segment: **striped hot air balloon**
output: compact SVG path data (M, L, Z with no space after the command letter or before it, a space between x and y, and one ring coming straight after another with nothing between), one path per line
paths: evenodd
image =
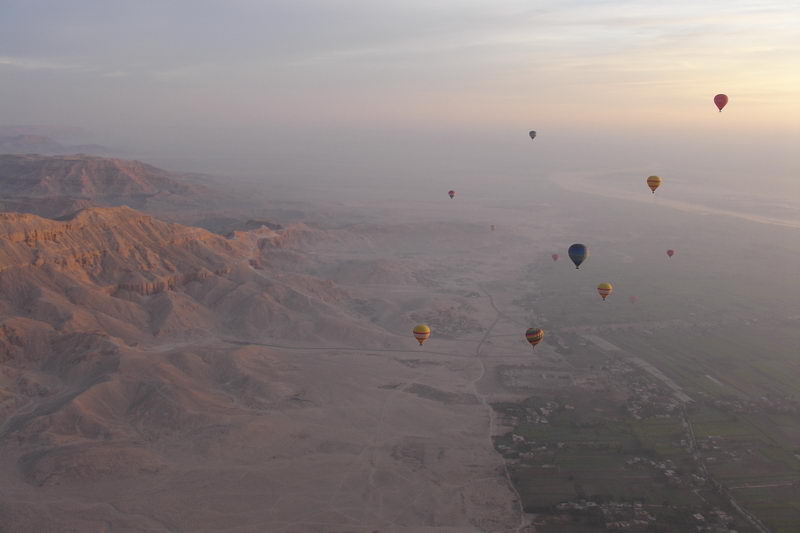
M528 328L525 335L527 340L531 345L534 350L535 346L541 342L544 336L544 331L539 328Z
M597 287L598 294L599 293L604 301L605 301L607 297L613 292L613 285L607 282L602 282Z
M420 324L415 326L413 330L414 337L416 338L420 346L430 337L431 331L430 327L424 324Z
M647 184L654 194L657 188L661 185L662 181L661 177L656 176L652 175L654 176L650 176L646 179Z

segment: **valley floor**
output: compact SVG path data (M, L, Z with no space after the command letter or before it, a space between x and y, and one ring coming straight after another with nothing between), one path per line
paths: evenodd
M549 258L584 229L600 226L592 217L577 222L551 202L532 209L475 206L457 216L455 201L439 212L424 203L411 213L372 214L378 222L336 221L321 240L290 250L267 251L253 272L267 278L281 268L297 269L290 274L329 279L348 296L336 304L350 312L353 329L381 332L361 338L349 329L326 331L319 342L257 333L198 339L165 339L121 348L120 365L113 378L3 411L0 514L8 531L183 531L329 533L518 533L603 530L656 531L792 531L800 521L795 497L800 473L796 459L796 367L790 358L797 332L783 302L768 296L769 307L729 305L746 297L718 287L725 280L696 253L706 243L679 229L686 243L669 265L650 227L621 222L591 236L599 253L580 271ZM734 326L751 320L751 334L762 340L779 331L786 339L755 364L749 356L763 342L743 343ZM593 291L601 279L612 279L619 292L603 304ZM419 348L409 331L419 321L432 325L432 338ZM543 326L546 337L533 353L523 337L526 327ZM98 430L100 419L127 421L125 427ZM316 284L296 297L314 307ZM29 446L44 434L55 452ZM788 321L772 328L763 326L766 315ZM632 209L631 218L645 212L648 205ZM693 299L701 289L715 298ZM58 446L80 436L86 442ZM763 428L768 418L780 431Z

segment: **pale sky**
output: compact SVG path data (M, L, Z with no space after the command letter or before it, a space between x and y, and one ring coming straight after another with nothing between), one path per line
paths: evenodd
M0 0L0 124L52 124L82 127L94 135L91 140L139 150L216 156L223 160L264 157L281 162L281 172L312 159L351 158L367 149L370 156L344 167L380 175L382 163L394 168L405 158L430 159L432 168L447 169L446 159L464 157L475 165L475 146L497 151L480 165L505 159L506 138L523 139L527 129L537 129L545 151L588 164L595 157L621 169L646 163L664 166L670 155L658 147L680 148L701 159L734 151L732 168L749 168L741 149L756 150L750 165L772 164L774 173L797 171L794 148L800 141L800 5L797 0L721 1L341 0ZM722 117L717 114L711 99L720 91L732 98ZM636 155L625 162L625 142ZM696 142L710 140L707 150L699 149ZM319 171L311 164L305 173Z

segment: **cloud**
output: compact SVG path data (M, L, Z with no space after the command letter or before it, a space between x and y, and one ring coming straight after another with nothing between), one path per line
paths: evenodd
M106 72L101 74L101 77L110 78L120 78L129 76L130 74L129 72L122 70L114 70L116 71L112 71Z
M757 94L762 100L778 94L795 110L800 100L786 88L797 87L800 50L799 15L795 1L765 0L756 5L750 0L674 0L662 5L648 0L315 0L189 0L117 2L94 0L5 0L16 7L0 16L0 67L5 82L0 87L0 112L26 122L28 113L42 113L43 102L69 100L56 111L105 122L111 115L144 124L164 120L234 125L323 121L338 125L347 121L380 124L413 123L512 123L526 114L584 121L606 121L608 114L628 113L636 121L658 101L659 108L679 115L700 92L724 90L739 96ZM47 83L36 84L29 70L47 71ZM788 117L770 116L768 120L788 122Z
M13 67L28 70L50 70L80 72L91 72L97 69L72 63L68 63L45 59L0 56L0 66Z

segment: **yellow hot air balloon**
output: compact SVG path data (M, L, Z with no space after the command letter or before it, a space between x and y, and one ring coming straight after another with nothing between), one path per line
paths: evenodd
M656 190L661 184L662 180L660 177L656 176L649 176L646 181L647 181L647 184L654 194Z
M603 282L598 285L597 288L598 293L599 293L604 301L608 297L613 291L613 285L607 282Z
M413 330L413 334L419 343L420 346L431 336L431 331L430 327L424 324L420 324L415 326Z

